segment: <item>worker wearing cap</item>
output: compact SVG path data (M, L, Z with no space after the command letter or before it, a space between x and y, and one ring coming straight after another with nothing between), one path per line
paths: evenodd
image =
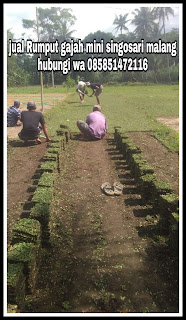
M14 105L10 107L9 108L7 112L7 126L10 127L16 126L20 125L19 121L21 117L20 102L21 101L15 100L14 103Z
M44 133L46 137L46 141L50 141L47 128L45 122L43 115L41 112L36 112L36 104L33 102L28 102L27 107L28 111L22 111L21 116L21 120L23 124L23 128L19 134L18 135L20 139L25 141L25 143L29 140L36 140L38 144L42 142L41 141L39 137L40 135L40 131L39 124L42 126Z
M100 101L98 96L100 95L103 90L103 85L100 83L92 83L88 82L87 81L86 86L91 88L92 90L92 94L90 96L91 98L94 94L97 100L97 104L100 105Z

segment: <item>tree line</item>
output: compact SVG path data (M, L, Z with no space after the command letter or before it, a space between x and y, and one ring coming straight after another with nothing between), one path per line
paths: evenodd
M82 41L84 43L103 40L104 44L113 39L114 42L125 42L129 43L139 42L143 39L144 43L151 42L155 42L161 39L165 42L173 42L177 41L177 55L173 57L169 54L126 54L126 58L137 58L145 56L148 60L148 71L98 71L94 72L84 71L73 71L72 69L68 75L64 75L60 71L54 72L43 72L43 81L45 86L62 84L73 85L80 79L87 81L107 83L111 85L117 83L124 84L128 82L174 83L178 83L179 73L179 29L173 29L169 32L166 32L166 20L170 15L174 15L173 9L168 7L157 7L155 8L145 7L133 10L133 19L128 20L128 14L116 16L113 22L114 28L114 34L110 32L103 32L99 30L97 32L88 34ZM76 40L73 36L74 30L72 29L77 18L72 14L72 9L63 9L59 6L45 9L38 8L39 35L40 41L51 42L57 39L59 43L71 41L71 39ZM17 54L7 58L7 87L34 85L40 84L40 75L37 69L37 59L39 55ZM29 29L35 32L36 36L38 36L37 24L35 20L22 19L22 24L25 29ZM84 60L85 62L91 57L97 57L101 54L78 53L73 55L72 59L77 60ZM60 54L50 54L50 60L63 60L69 57L61 57ZM16 41L12 32L8 29L7 34L7 55L8 51L9 39ZM130 32L127 26L128 21L135 27L134 32ZM100 56L106 57L105 52ZM117 55L110 54L111 58ZM42 59L47 59L43 55Z

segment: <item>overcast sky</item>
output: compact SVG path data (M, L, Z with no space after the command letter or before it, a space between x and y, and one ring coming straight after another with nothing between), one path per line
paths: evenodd
M157 4L151 3L147 4L131 3L126 4L120 3L100 3L102 4L94 3L90 4L86 3L56 3L58 4L50 3L9 3L4 5L4 30L10 29L13 34L15 39L18 39L22 37L22 33L26 33L27 36L30 35L32 40L37 40L33 38L32 30L27 30L22 27L22 19L27 19L36 20L36 7L48 8L56 6L63 8L70 8L73 10L72 14L74 14L77 19L75 25L72 26L72 30L77 30L72 34L74 38L75 37L83 40L85 36L92 32L93 33L99 30L106 32L111 32L115 34L114 31L115 26L113 24L116 15L129 13L128 19L132 19L134 17L130 14L136 8L147 6L150 7L154 7L167 6L173 8L175 14L173 18L171 15L166 23L166 30L169 31L173 28L177 28L181 26L179 26L181 12L182 8L182 4L171 3L169 4ZM130 31L134 31L134 27L128 23L127 25Z

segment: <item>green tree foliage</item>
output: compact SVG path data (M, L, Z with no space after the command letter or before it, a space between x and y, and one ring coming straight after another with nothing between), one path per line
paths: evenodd
M169 19L169 15L173 15L174 17L174 10L172 8L168 7L155 7L157 8L153 8L152 12L154 15L154 17L159 19L159 23L163 22L162 23L162 27L160 27L160 30L164 29L163 30L164 34L164 38L166 34L165 27L165 22L166 18L167 20Z
M52 7L50 8L45 8L47 9L39 8L38 9L38 15L40 34L40 40L43 41L53 41L57 39L58 39L59 43L61 41L67 40L70 36L71 37L74 30L70 30L70 29L75 22L76 18L75 16L71 14L72 9L63 9L59 7ZM24 28L27 29L32 29L34 32L38 32L37 31L36 21L34 20L23 19L22 22Z
M123 30L127 30L128 32L128 28L126 27L126 23L130 20L126 20L128 15L129 14L125 14L123 17L120 13L119 18L117 15L113 23L113 24L116 25L116 29L115 27L116 32L120 31L121 35Z
M156 23L154 22L155 18L153 14L151 9L148 7L143 7L139 9L135 9L133 13L134 14L134 18L132 21L132 25L133 23L136 27L134 31L134 32L137 36L138 37L145 40L146 41L151 38L151 36L153 33L156 26Z
M29 85L31 79L30 74L30 73L26 71L24 67L24 62L22 65L22 62L24 59L23 55L13 55L10 57L8 57L9 47L9 40L14 40L14 36L12 32L8 28L7 35L7 86L9 87L20 86L24 86Z
M67 41L72 38L72 35L75 30L71 30L71 27L75 24L76 18L71 12L73 11L70 9L64 9L57 7L45 8L47 9L38 8L38 17L39 25L40 41L47 42L51 42L57 39L59 43L64 42L62 41ZM27 29L32 29L36 34L37 30L36 21L34 20L23 19L22 21L23 27ZM51 73L45 72L44 76L44 80L45 84L48 84ZM63 59L59 55L54 54L50 55L50 59ZM54 74L52 71L52 84L54 87ZM62 77L61 82L65 79Z
M120 83L129 81L132 82L152 82L159 83L164 82L168 83L173 82L178 82L179 68L179 29L173 29L169 32L166 32L166 22L169 16L174 14L173 9L168 7L158 7L154 8L146 7L142 7L134 10L132 20L128 20L128 14L116 16L112 24L116 26L114 30L119 34L117 35L99 30L96 32L88 34L82 41L84 44L91 43L95 40L97 42L104 41L104 45L112 39L116 42L141 42L142 38L146 44L146 41L155 42L161 39L166 42L173 42L177 41L177 55L173 57L169 54L133 54L127 54L123 57L132 58L139 58L144 56L148 58L148 72L131 72L126 71L118 72L101 71L97 72L81 71L77 71L71 70L70 75L64 75L60 72L55 72L55 84L63 84L69 86L69 79L72 84L74 80L81 79L85 81L98 82L96 81L104 82ZM38 8L40 37L40 41L47 42L51 42L57 39L60 45L63 41L70 42L72 38L75 42L76 40L73 36L73 28L76 18L72 13L72 9L63 9L59 7L45 8ZM37 70L37 54L31 55L24 55L18 54L8 58L8 86L15 86L32 84L39 84L39 73ZM89 57L103 58L109 56L104 52L102 53L77 53L72 56L70 60L85 60L85 65ZM31 20L23 19L22 22L24 28L37 32L36 20ZM49 56L51 60L64 60L71 56L68 54L64 57L56 53ZM51 83L51 72L44 72L44 85ZM135 28L133 32L129 32L126 25L129 21ZM8 39L15 38L9 30ZM118 54L110 53L109 57L115 58ZM47 59L46 57L42 56L42 59Z

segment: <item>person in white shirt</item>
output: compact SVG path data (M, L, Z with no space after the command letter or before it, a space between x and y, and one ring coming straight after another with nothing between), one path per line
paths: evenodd
M84 101L85 90L86 88L87 83L86 83L83 81L79 81L78 84L76 91L79 95L80 99L80 102L83 103Z

